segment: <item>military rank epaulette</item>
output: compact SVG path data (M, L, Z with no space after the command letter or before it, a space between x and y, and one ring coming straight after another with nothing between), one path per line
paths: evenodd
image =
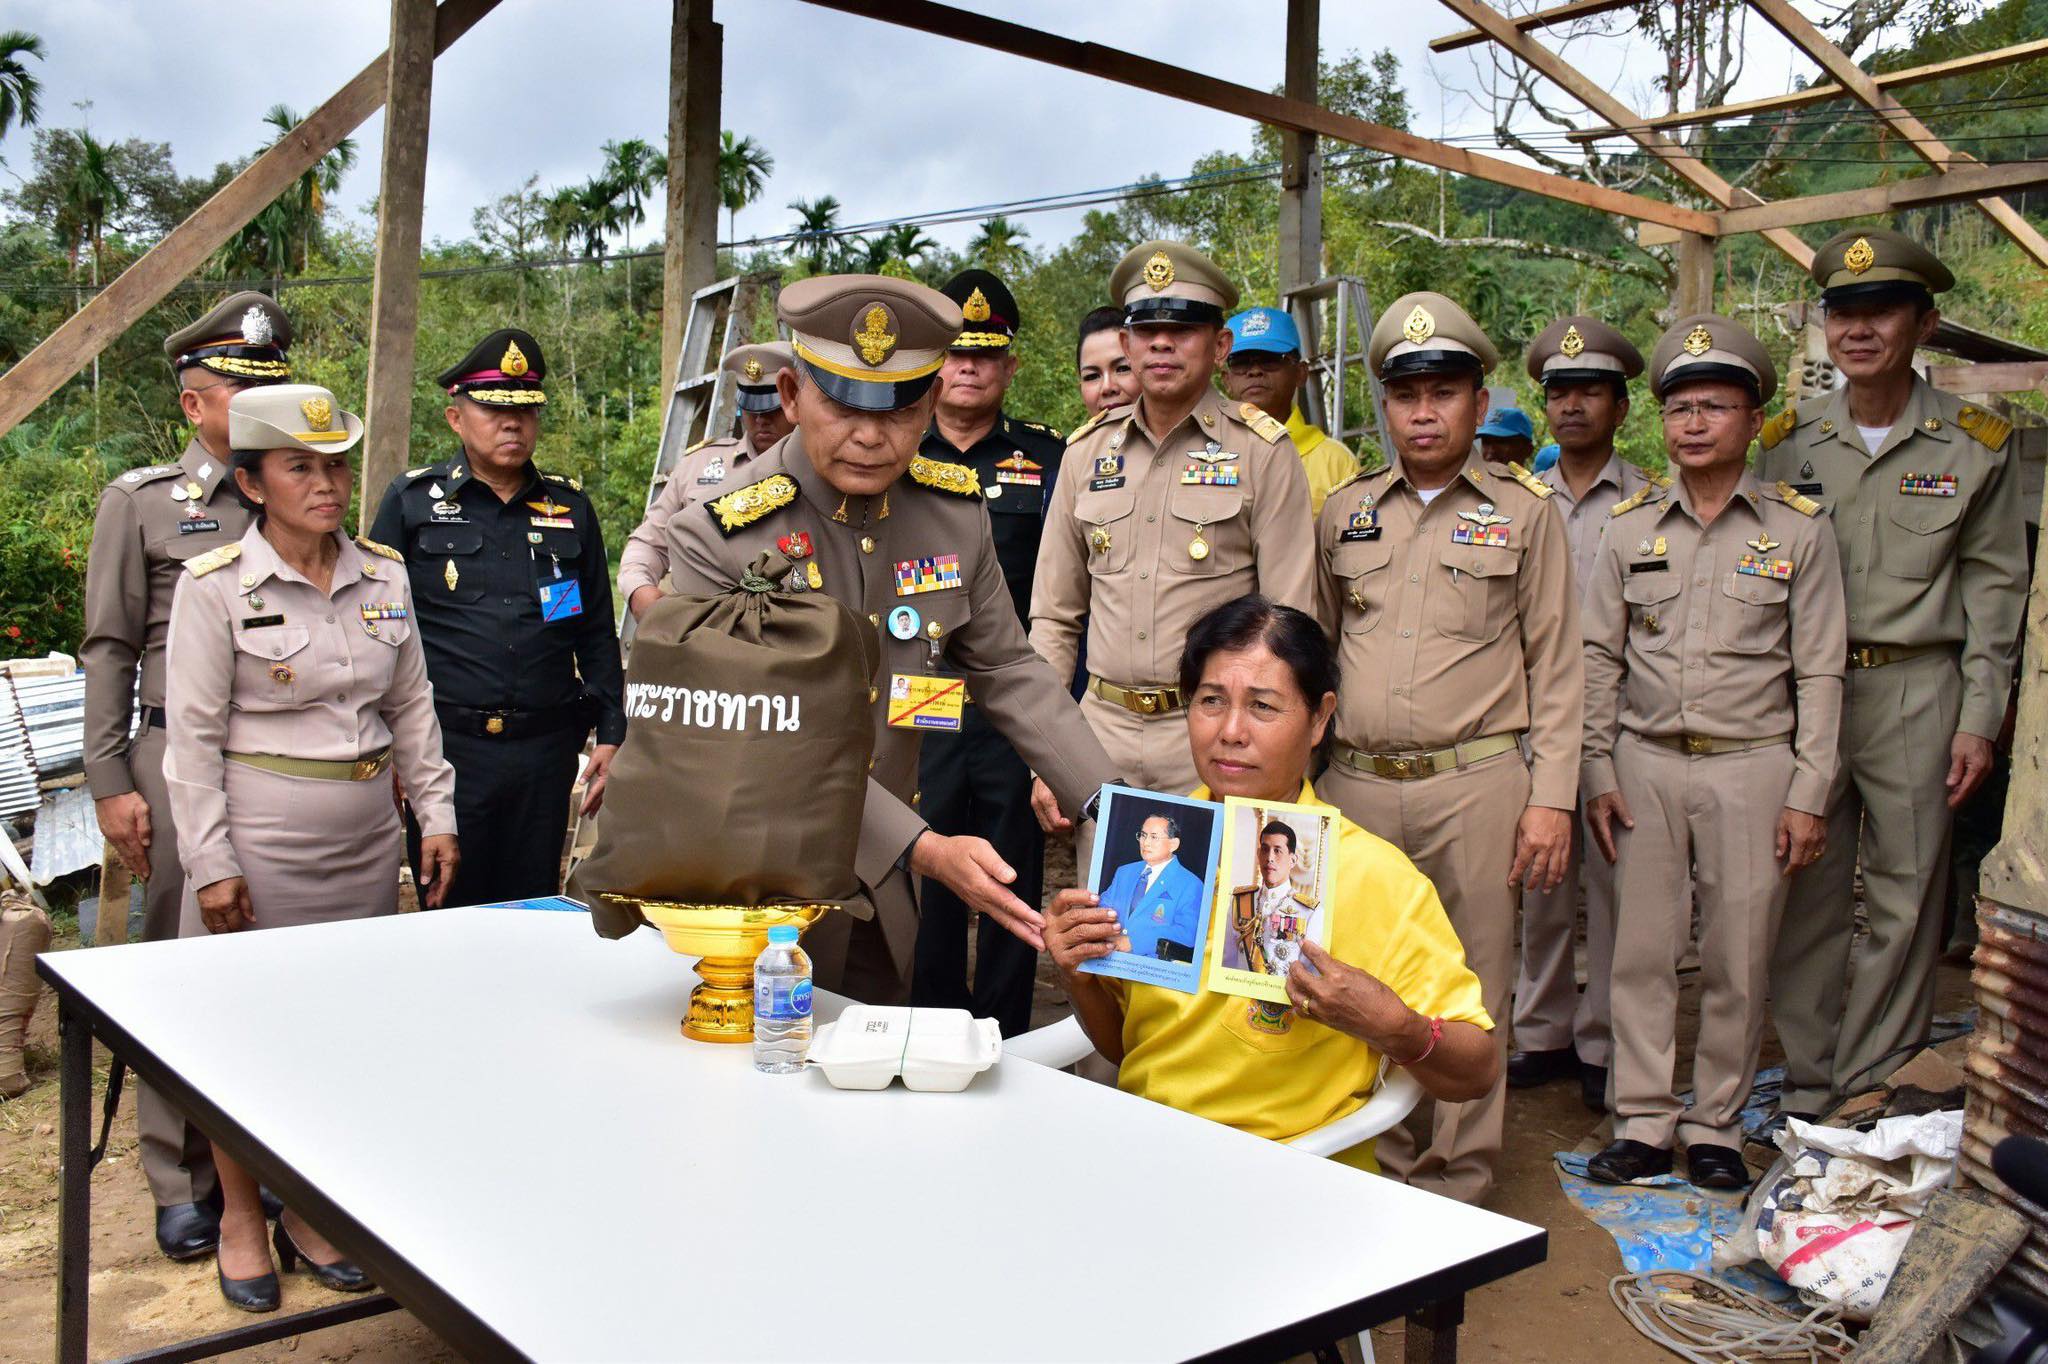
M1960 410L1956 418L1957 424L1988 449L1998 451L2004 446L2013 428L2011 422L1982 409L1966 404Z
M1615 504L1610 510L1609 517L1617 517L1630 511L1661 495L1664 490L1654 483L1647 483L1627 498Z
M1248 402L1240 405L1239 414L1242 420L1263 439L1271 443L1277 443L1287 435L1285 426L1256 405Z
M1518 462L1509 461L1507 465L1508 475L1540 499L1547 499L1555 494L1555 489L1522 466Z
M1110 409L1103 409L1088 418L1065 438L1067 444L1072 445L1103 422L1109 414Z
M403 555L396 550L380 542L371 539L363 535L354 536L355 544L368 552L394 561L403 562Z
M115 482L131 486L137 486L182 472L181 465L169 464L130 470L121 475Z
M948 494L974 499L982 497L979 477L971 467L963 464L934 460L919 454L913 458L909 468L909 476L916 483Z
M1050 437L1056 440L1062 439L1061 434L1057 429L1034 421L1018 419L1018 424L1028 429Z
M580 478L541 471L541 478L565 485L576 491L580 492L584 489Z
M715 438L707 437L707 438L689 446L682 453L682 458L686 458L691 455L711 444Z
M1772 449L1794 430L1797 424L1797 413L1796 404L1788 404L1779 414L1764 423L1758 439L1762 448L1766 450Z
M1798 492L1789 482L1779 481L1775 488L1785 505L1808 517L1818 516L1823 510L1821 504Z
M1351 485L1380 472L1384 466L1378 466L1370 469L1364 468L1358 469L1331 489L1328 496L1333 496L1338 492Z
M407 482L414 481L438 471L439 465L428 465L406 470L402 476Z
M1673 484L1672 478L1667 474L1645 471L1646 477L1651 485L1661 490L1670 488Z
M230 542L187 560L185 564L186 571L195 577L203 576L236 560L243 550L239 542Z
M757 482L735 490L705 503L722 533L729 535L792 503L797 496L798 487L787 474L777 473Z
M1319 902L1318 898L1305 892L1297 890L1292 893L1291 897L1305 908L1312 911L1317 908Z

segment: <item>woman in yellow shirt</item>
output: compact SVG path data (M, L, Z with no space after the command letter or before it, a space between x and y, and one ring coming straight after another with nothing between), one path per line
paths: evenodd
M1450 1103L1478 1098L1494 1084L1500 1060L1478 984L1432 885L1400 851L1339 815L1338 882L1326 900L1332 911L1329 952L1311 942L1287 975L1288 1005L1269 1004L1204 989L1192 994L1079 972L1081 962L1108 955L1122 930L1115 914L1086 889L1062 890L1048 912L1045 940L1082 1026L1102 1056L1119 1066L1119 1088L1272 1140L1291 1140L1362 1107L1378 1084L1383 1060L1406 1067L1431 1096ZM1250 594L1213 609L1190 630L1180 668L1194 762L1206 785L1192 793L1199 799L1248 798L1332 807L1317 798L1305 774L1336 707L1337 665L1328 641L1309 615ZM1366 1142L1341 1158L1365 1169L1375 1168Z

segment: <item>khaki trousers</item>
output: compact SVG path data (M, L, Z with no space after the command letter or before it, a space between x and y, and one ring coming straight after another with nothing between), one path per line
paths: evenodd
M1615 918L1615 869L1599 851L1582 814L1575 823L1571 857L1563 882L1553 891L1525 890L1521 898L1522 921L1519 964L1513 999L1513 1043L1517 1050L1549 1051L1572 1047L1583 1064L1606 1067L1612 1053L1609 993ZM1576 920L1582 906L1585 912L1587 978L1583 993L1578 989L1575 966Z
M1667 1149L1677 1141L1740 1147L1742 1109L1752 1086L1764 1020L1772 948L1789 883L1775 854L1776 827L1794 770L1789 744L1709 756L1687 756L1623 733L1613 757L1619 789L1636 823L1632 830L1616 827L1618 915L1614 946L1612 1008L1626 1026L1616 1029L1610 1085L1615 1137ZM1675 1081L1678 968L1691 935L1688 879L1698 904L1702 990L1690 1109L1680 1105Z
M143 727L132 742L127 759L134 787L148 805L151 829L150 867L145 889L144 942L178 938L184 878L163 765L167 733L160 727ZM137 1122L142 1166L155 1203L161 1207L202 1201L212 1196L216 1188L210 1141L163 1097L136 1077ZM101 913L126 914L127 906L102 903Z
M1433 883L1462 945L1467 963L1481 981L1485 1008L1495 1021L1495 1042L1504 1054L1506 1031L1497 1024L1506 1014L1515 967L1513 941L1516 892L1507 882L1513 862L1515 831L1530 794L1529 768L1516 750L1450 772L1405 783L1366 775L1334 762L1318 783L1318 793L1360 826L1400 848ZM1505 1104L1504 1076L1486 1097L1463 1104L1433 1104L1430 1146L1418 1153L1413 1136L1398 1124L1378 1139L1376 1156L1384 1174L1467 1203L1478 1203L1491 1188L1502 1141Z
M1185 711L1143 718L1090 692L1083 695L1079 706L1123 782L1138 789L1184 796L1201 784L1192 757Z
M1924 1037L1931 1025L1952 823L1944 786L1961 703L1961 674L1954 656L1932 654L1846 674L1840 749L1842 767L1830 796L1826 851L1794 879L1773 967L1773 1007L1788 1066L1782 1107L1802 1112L1823 1112L1830 1099L1883 1079L1881 1058ZM1860 863L1869 933L1852 954L1854 935L1853 880Z

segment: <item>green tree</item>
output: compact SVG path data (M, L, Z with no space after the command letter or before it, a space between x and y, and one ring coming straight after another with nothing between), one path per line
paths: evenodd
M977 234L968 244L967 255L987 269L1001 276L1009 276L1029 260L1029 249L1022 244L1029 234L1023 227L1004 215L997 215L981 221Z
M299 242L298 269L308 268L313 243L323 224L328 198L338 191L347 174L358 163L358 145L353 138L344 138L300 177L293 190L286 193L296 201L288 215L293 235ZM274 146L298 127L304 120L287 105L280 103L272 106L264 115L263 122L278 131L265 148Z
M518 267L516 317L523 327L526 320L528 281L538 245L545 239L553 240L544 224L549 202L537 190L538 175L531 175L518 189L474 210L472 224L480 244Z
M882 273L893 263L906 268L938 249L938 243L930 237L916 224L905 223L895 225L864 241L865 262L863 267L867 273Z
M607 141L603 147L604 163L602 175L616 190L614 222L623 233L627 257L626 285L628 313L633 312L633 265L631 231L634 226L646 221L644 202L666 178L666 161L651 144L641 138Z
M27 69L25 58L32 57L40 61L45 57L40 36L21 30L10 30L0 34L0 140L11 127L27 127L38 123L41 86L39 78Z
M736 213L757 199L765 188L766 178L773 173L775 163L771 154L751 136L738 137L730 130L722 130L718 161L719 199L729 214L728 239L736 242Z
M790 256L804 265L812 275L827 273L834 259L844 249L837 243L837 232L841 205L835 196L827 194L814 200L795 199L787 206L799 216L790 248Z

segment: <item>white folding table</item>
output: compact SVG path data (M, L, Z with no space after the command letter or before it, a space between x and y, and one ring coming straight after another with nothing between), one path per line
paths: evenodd
M44 955L38 968L60 995L62 1124L58 1359L86 1359L92 1036L101 1040L362 1265L388 1295L252 1325L142 1357L188 1360L402 1305L471 1360L1160 1360L1282 1357L1426 1308L1438 1357L1454 1340L1464 1292L1543 1259L1545 1232L1023 1061L1003 1062L960 1094L833 1091L822 1074L760 1075L746 1047L691 1043L677 1028L694 975L651 931L605 942L581 914L475 908ZM846 1001L818 994L821 1021Z

